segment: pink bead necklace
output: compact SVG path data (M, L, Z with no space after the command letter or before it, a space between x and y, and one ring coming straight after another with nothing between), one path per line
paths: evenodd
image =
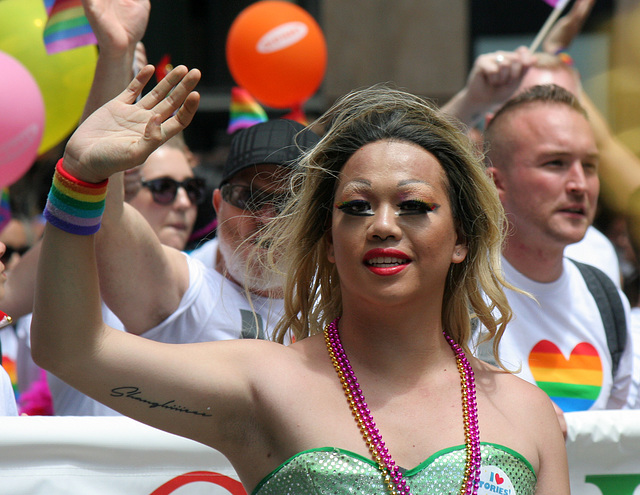
M392 458L374 421L354 372L342 346L337 326L339 316L326 326L324 333L327 348L333 364L338 374L356 421L373 458L377 463L391 495L410 495L410 491L400 469ZM480 471L481 459L474 372L465 355L463 349L446 334L444 335L455 355L461 379L463 413L466 453L465 471L460 493L462 495L477 494Z

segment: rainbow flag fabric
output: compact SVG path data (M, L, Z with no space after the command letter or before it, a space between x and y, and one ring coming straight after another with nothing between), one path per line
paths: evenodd
M237 131L267 121L268 117L265 111L261 106L251 95L247 90L239 87L233 87L231 91L230 114L230 121L226 132L231 135Z
M11 213L9 193L9 188L3 188L0 192L0 232L4 229L11 219Z
M581 411L588 410L599 396L603 381L603 369L601 360L595 347L589 343L582 342L575 346L568 360L564 357L560 349L553 343L547 340L541 340L532 349L529 356L529 366L538 386L549 395L552 400L565 412Z
M82 46L93 44L97 44L97 40L84 13L84 9L80 0L44 0L46 9L49 16L43 34L46 51L50 55Z

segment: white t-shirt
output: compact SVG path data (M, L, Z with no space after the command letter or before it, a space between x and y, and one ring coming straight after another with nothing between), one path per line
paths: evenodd
M636 398L632 406L634 409L640 409L640 307L633 307L631 310L630 332L633 340L634 356L634 371L631 396Z
M175 312L156 327L145 332L142 336L157 341L173 343L199 342L257 337L268 339L272 337L274 328L283 313L284 303L283 299L273 299L252 295L249 299L245 290L216 271L212 267L215 262L214 258L206 265L191 255L187 255L190 277L190 284ZM211 244L215 254L218 240L214 239L205 244Z
M189 286L175 312L157 326L141 334L142 337L165 343L190 343L247 338L270 338L275 325L283 313L283 300L252 296L249 302L245 290L190 255L186 255L189 268ZM48 380L54 403L54 411L56 415L119 415L119 413L88 397L49 373ZM124 326L110 310L103 304L103 318L108 325L123 331ZM214 256L217 244L217 240L205 243L212 244Z
M0 416L17 416L18 414L16 402L14 393L10 378L4 367L0 366Z
M589 226L582 240L576 243L566 246L563 254L567 257L597 267L610 277L618 288L621 288L621 270L619 260L614 245L606 236L594 227Z
M604 328L598 307L579 270L574 263L564 258L563 273L559 279L550 283L538 283L526 277L513 268L503 257L502 261L505 278L510 283L534 296L536 300L513 291L505 290L514 315L500 342L499 355L504 366L522 378L542 388L563 411L614 409L629 407L633 357L633 350L629 331L626 345L614 382L611 371L612 363ZM491 342L487 342L479 345L476 351L478 357L494 364ZM625 311L626 321L630 322L629 305L623 293L619 290Z
M217 255L218 242L218 238L213 238L207 241L206 241L201 244L195 249L189 253L190 256L203 262L205 266L211 268L215 268L215 263Z

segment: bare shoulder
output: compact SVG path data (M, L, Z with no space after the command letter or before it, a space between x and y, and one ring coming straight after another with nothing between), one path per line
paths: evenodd
M538 387L518 377L514 374L491 365L477 359L473 359L472 364L475 372L478 391L491 400L504 400L505 396L509 398L509 402L515 409L538 407L553 409L551 401L547 394ZM523 411L518 411L522 414L526 413Z
M476 377L480 428L483 441L501 444L511 448L521 454L529 461L537 475L539 486L553 486L564 487L555 493L568 493L568 472L565 446L557 415L550 398L541 389L510 373L485 363L474 358L470 358Z
M292 366L294 362L299 361L298 353L293 346L288 346L266 340L258 339L233 339L231 340L218 341L192 345L195 349L199 349L205 356L209 353L219 353L228 354L245 365L252 364L247 370L251 373L256 371L261 373L271 368L282 366Z

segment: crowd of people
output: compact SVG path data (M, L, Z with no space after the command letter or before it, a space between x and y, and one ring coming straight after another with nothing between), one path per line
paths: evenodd
M640 172L640 160L620 144L581 87L579 74L558 47L567 48L588 16L594 0L579 0L549 34L542 54L523 49L481 55L475 61L464 88L442 107L385 84L345 94L309 127L284 118L264 122L236 132L213 193L194 172L193 157L182 136L197 110L199 71L178 66L143 95L155 72L141 57L140 44L149 14L149 2L82 0L100 47L95 79L81 124L70 138L57 165L45 210L44 235L0 280L0 307L12 316L22 342L23 361L36 371L44 368L54 415L123 415L213 447L228 458L249 493L337 493L357 487L356 493L442 493L474 493L486 475L481 466L500 467L516 493L569 493L565 412L640 408L640 329L632 316L638 300L627 300L622 267L604 224L596 229L600 185L611 191L624 175L626 186L610 209L624 219ZM215 237L186 253L199 205L211 203L217 223ZM0 413L18 414L8 375L0 368Z

